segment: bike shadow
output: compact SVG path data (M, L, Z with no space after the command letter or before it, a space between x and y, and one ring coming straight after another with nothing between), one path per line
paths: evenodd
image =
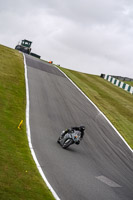
M82 147L78 146L79 145L75 146L74 145L67 147L69 148L64 149L64 147L63 149L61 145L57 143L56 146L58 146L58 147L62 149L60 150L70 153L80 154L83 155L84 153Z

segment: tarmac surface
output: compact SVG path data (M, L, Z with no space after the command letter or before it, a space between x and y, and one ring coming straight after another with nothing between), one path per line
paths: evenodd
M133 154L103 116L99 112L71 82L56 68L52 65L30 56L26 54L26 60L28 71L29 97L30 99L30 119L31 139L34 150L38 160L47 179L61 200L133 200ZM62 149L57 140L62 130L75 126L79 126L84 124L86 127L85 135L79 146L75 145L70 146L67 150Z

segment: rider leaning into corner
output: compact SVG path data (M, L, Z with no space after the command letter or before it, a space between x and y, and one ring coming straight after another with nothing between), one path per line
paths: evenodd
M85 129L85 126L81 126L77 127L73 127L69 129L67 129L64 131L62 131L60 138L60 139L64 138L64 136L68 133L74 133L76 131L77 132L78 130L81 134L81 140L83 138Z

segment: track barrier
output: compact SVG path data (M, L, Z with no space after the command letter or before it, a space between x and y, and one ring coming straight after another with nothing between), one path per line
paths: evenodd
M103 75L105 76L101 75L101 77L115 85L128 92L131 94L133 94L133 87L117 79L112 76L108 75Z

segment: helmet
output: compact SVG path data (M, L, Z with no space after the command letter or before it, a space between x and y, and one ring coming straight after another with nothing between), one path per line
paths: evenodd
M80 126L79 129L80 127L80 131L84 131L85 130L85 126Z

